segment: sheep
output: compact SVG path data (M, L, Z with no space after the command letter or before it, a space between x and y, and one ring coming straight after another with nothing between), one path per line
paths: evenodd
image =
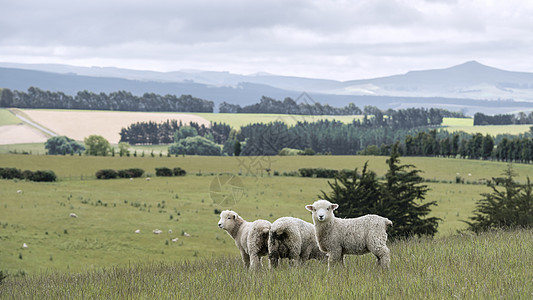
M339 263L344 264L344 254L351 254L362 255L370 252L376 256L378 264L385 269L388 269L390 264L390 251L386 244L387 240L387 234L386 230L388 226L392 226L392 222L388 219L377 215L367 215L357 218L343 219L335 217L333 211L338 208L338 204L333 204L326 200L318 200L314 204L306 206L306 209L312 212L313 221L315 226L316 236L320 250L327 253L328 257L328 271L332 265Z
M268 245L270 265L272 267L277 267L280 258L288 258L293 265L299 265L309 259L326 259L326 254L320 250L316 241L314 225L298 218L290 217L282 217L272 223L269 235Z
M69 216L73 218L77 218L78 217L77 214L73 213L70 213Z
M157 235L162 233L162 230L158 229L154 229L152 232L155 234L157 234Z
M241 254L242 260L246 268L255 269L259 269L261 266L261 257L268 254L268 239L271 223L265 220L257 220L253 222L249 222L245 220L235 212L230 210L221 211L218 227L227 231L227 232L235 241L235 243Z
M139 229L135 230L136 235L137 234L140 234L141 230L140 232L140 229Z

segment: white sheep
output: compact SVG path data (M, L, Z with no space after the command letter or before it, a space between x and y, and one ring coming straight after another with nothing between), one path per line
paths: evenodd
M361 217L345 219L335 217L333 211L338 208L338 204L333 204L326 200L318 200L314 204L305 206L307 210L311 211L315 228L317 241L320 249L328 254L328 269L333 265L340 262L344 264L344 254L351 254L361 255L370 252L376 256L381 267L388 269L390 262L390 251L386 244L387 240L387 227L393 225L389 219L376 215L366 215Z
M161 234L162 232L162 230L158 229L154 229L153 232L155 234Z
M141 230L140 232L140 229L139 229L135 230L136 235L137 234L140 234Z
M76 215L78 214L73 213L70 213L69 216L75 218L79 217Z
M290 217L282 217L273 222L270 230L268 244L270 267L277 267L280 258L288 258L293 265L299 265L309 259L326 259L326 254L319 249L316 239L314 225L298 218Z
M226 210L221 212L218 224L219 228L226 230L229 235L235 240L235 243L240 252L245 267L253 269L257 269L261 267L261 257L268 254L268 239L271 222L264 220L257 220L253 222L246 221L235 212L230 210Z

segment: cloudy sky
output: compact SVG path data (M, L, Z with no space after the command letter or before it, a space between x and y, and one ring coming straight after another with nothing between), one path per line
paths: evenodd
M104 66L162 71L196 69L248 74L261 72L342 80L359 79L398 74L413 70L444 68L472 60L503 69L529 72L533 72L533 0L355 0L351 1L309 0L197 0L193 1L163 0L140 1L134 0L18 0L3 2L0 23L0 62L39 63L57 63L81 66Z

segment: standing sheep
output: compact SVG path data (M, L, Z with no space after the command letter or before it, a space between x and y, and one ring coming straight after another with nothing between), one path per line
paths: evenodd
M270 264L271 267L277 267L280 258L288 258L293 265L298 265L309 259L322 259L326 258L326 254L319 249L315 235L315 228L312 224L297 218L291 217L282 217L273 222L270 231L268 245Z
M344 263L344 254L351 254L361 255L370 252L376 256L381 267L388 269L390 264L390 251L386 244L387 240L387 227L393 225L389 219L376 215L367 215L357 218L343 219L335 217L333 211L338 208L338 204L333 204L326 200L318 200L314 204L306 206L306 209L312 212L313 221L315 226L317 241L321 251L328 253L328 269L333 265L340 262Z
M219 228L226 230L229 235L235 240L235 243L241 253L241 257L246 268L257 269L261 267L261 257L268 254L268 239L271 222L264 220L257 220L253 222L246 221L235 212L230 210L221 211L220 220L218 224Z

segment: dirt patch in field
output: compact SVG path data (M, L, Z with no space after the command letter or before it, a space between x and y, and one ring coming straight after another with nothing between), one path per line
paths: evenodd
M134 112L87 111L65 111L43 110L23 110L24 113L35 122L49 129L59 135L64 135L74 139L80 141L92 134L100 135L107 139L110 143L115 144L119 142L120 138L119 132L122 128L126 128L133 123L152 121L158 123L168 120L178 120L187 125L190 121L210 126L210 122L203 118L192 114L174 113L156 113Z
M20 125L10 125L0 126L0 144L3 145L15 144L34 143L39 143L46 142L47 138L45 134L38 130L28 125L18 124Z

